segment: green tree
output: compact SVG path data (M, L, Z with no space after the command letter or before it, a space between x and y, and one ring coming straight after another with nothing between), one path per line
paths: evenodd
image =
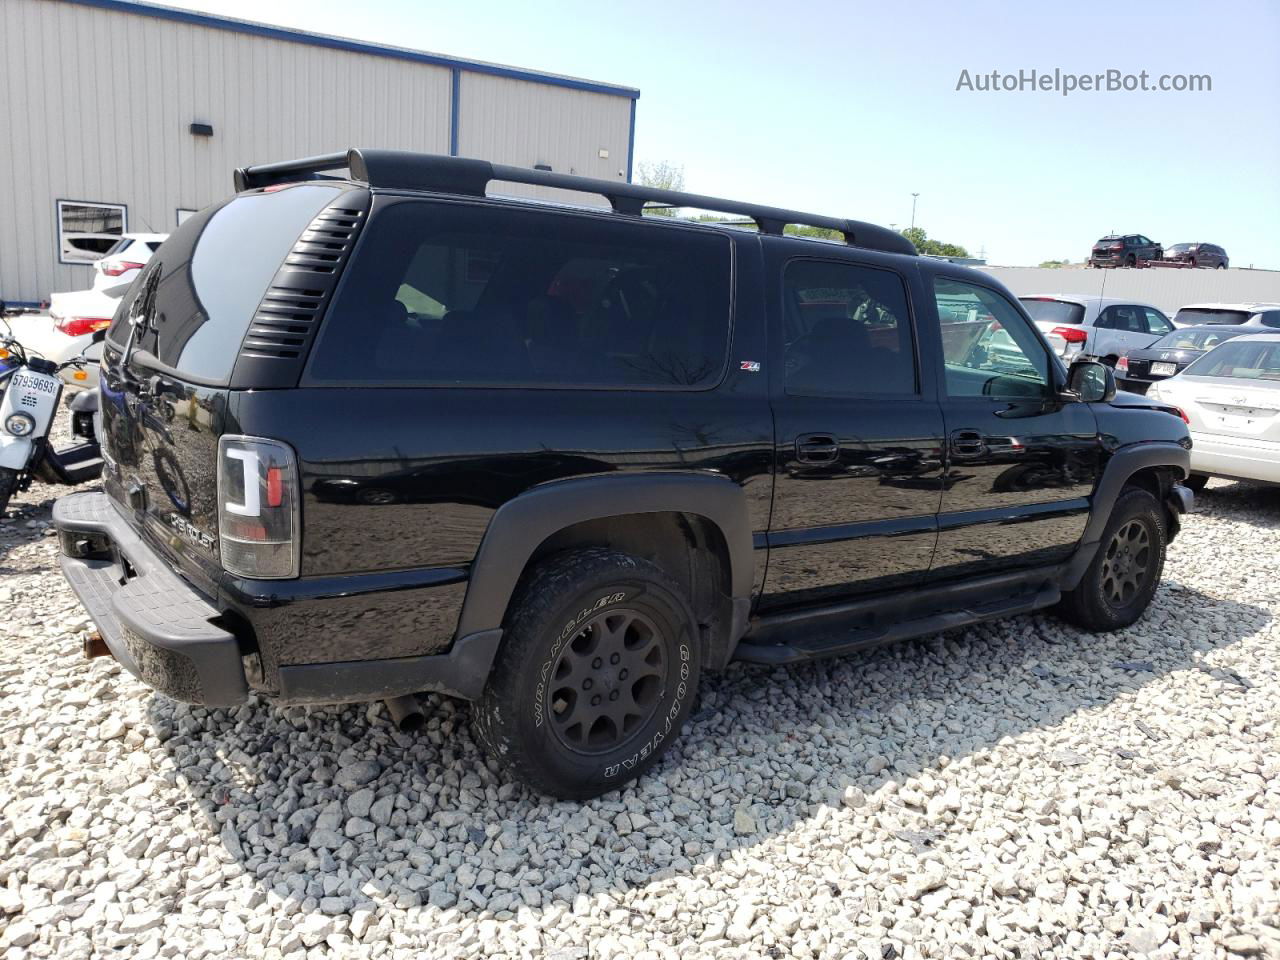
M1061 268L1070 264L1070 260L1047 260L1039 264L1039 267L1044 268Z
M913 243L919 253L938 256L955 257L968 257L969 253L963 246L931 239L922 227L909 227L902 230L901 234Z
M657 162L639 162L636 167L636 182L642 186L671 191L681 191L685 189L684 168L664 161ZM666 207L649 207L644 211L648 214L666 216L675 216L678 212L678 208Z

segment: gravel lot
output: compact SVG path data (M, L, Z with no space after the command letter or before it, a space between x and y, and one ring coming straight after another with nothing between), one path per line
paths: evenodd
M1280 493L1215 482L1173 548L1155 607L1138 626L1109 637L1089 637L1048 617L1023 617L860 656L787 670L740 667L705 683L693 724L656 772L625 792L583 805L550 802L493 777L470 737L466 706L431 698L426 732L404 737L387 724L383 707L280 710L259 701L233 712L192 709L152 694L109 661L80 658L86 618L58 573L48 514L57 489L36 488L18 498L0 534L0 957L544 956L549 957L1280 957L1280 562Z

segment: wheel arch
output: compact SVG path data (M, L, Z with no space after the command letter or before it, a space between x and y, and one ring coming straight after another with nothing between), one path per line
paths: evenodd
M1190 451L1178 443L1169 441L1150 441L1121 448L1110 457L1092 497L1090 515L1074 558L1068 566L1061 585L1063 590L1075 588L1092 560L1117 501L1126 487L1137 487L1152 493L1165 510L1169 521L1169 540L1176 534L1181 516L1191 503L1174 493L1173 485L1190 475Z
M674 556L678 538L688 538L697 611L700 618L717 599L705 590L708 584L727 589L726 606L713 618L720 625L708 635L704 664L714 669L726 662L746 626L754 573L752 537L744 492L735 482L719 475L646 473L560 480L541 485L507 502L492 516L473 562L457 630L458 638L500 629L518 582L533 562L559 549L602 542L623 549L644 542L659 561Z

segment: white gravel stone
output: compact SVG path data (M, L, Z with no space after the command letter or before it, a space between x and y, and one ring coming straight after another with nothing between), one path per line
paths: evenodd
M53 489L38 483L17 498L0 534L0 957L222 957L409 957L908 958L1280 958L1280 504L1274 493L1215 480L1169 551L1165 580L1146 619L1113 635L1087 636L1044 614L987 624L848 658L785 669L739 666L703 682L701 710L667 758L641 782L587 804L556 803L494 777L471 737L466 706L425 695L426 729L410 737L391 728L381 707L279 708L257 699L235 710L192 708L153 694L109 660L80 658L84 616L57 570L56 539L45 535Z

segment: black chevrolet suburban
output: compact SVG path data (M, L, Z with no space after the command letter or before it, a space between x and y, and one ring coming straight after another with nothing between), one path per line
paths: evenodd
M237 195L188 219L159 250L125 295L106 339L101 375L104 491L74 494L55 504L63 571L101 631L85 645L170 697L211 706L241 704L253 691L287 704L383 700L404 727L422 719L412 695L429 690L472 701L476 733L501 771L557 797L584 798L616 788L651 765L687 722L701 675L739 661L778 665L852 651L990 618L1049 608L1090 631L1124 627L1142 615L1160 580L1166 547L1188 507L1188 430L1175 409L1115 390L1111 370L1090 360L1063 367L1013 296L987 274L919 256L900 234L859 222L465 159L369 150L237 170ZM488 196L490 181L542 185L604 198L594 209ZM643 215L646 204L716 210L754 221L756 229ZM827 228L844 242L787 236L789 223Z

